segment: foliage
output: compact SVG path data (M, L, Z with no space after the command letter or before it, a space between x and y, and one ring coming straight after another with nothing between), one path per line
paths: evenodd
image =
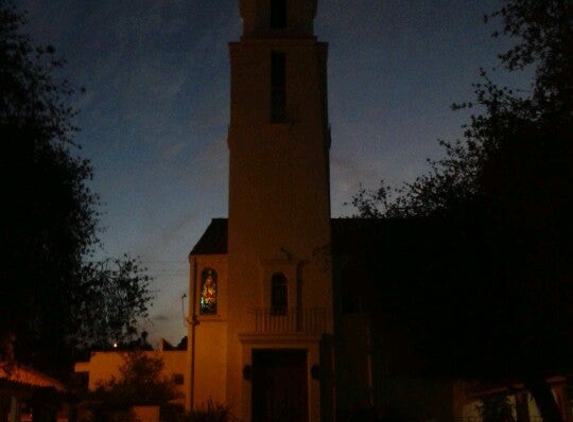
M514 411L514 407L509 400L508 396L501 394L497 394L489 396L480 399L480 404L475 407L484 422L515 422Z
M108 259L97 262L89 262L83 267L82 278L79 286L81 297L75 304L74 314L84 316L78 323L75 339L77 348L84 350L108 348L111 341L124 346L136 345L143 346L146 342L146 333L143 332L143 343L139 342L136 326L138 318L147 316L148 305L152 298L152 293L149 289L150 277L140 268L138 260L125 255L122 259Z
M495 380L516 379L523 381L534 395L545 420L559 420L551 408L551 396L542 385L545 377L573 370L570 357L573 353L573 288L570 281L573 274L572 255L573 175L573 37L570 0L506 0L500 10L487 16L485 20L501 20L502 31L494 33L494 37L505 35L515 40L514 46L500 55L500 69L517 72L534 67L534 77L528 92L498 86L487 71L481 70L481 81L475 85L475 101L452 106L474 111L461 139L453 142L439 141L445 148L445 157L431 162L431 171L395 191L382 183L378 190L361 189L352 201L360 216L370 218L395 218L413 221L429 235L421 240L429 245L412 245L411 250L422 250L428 255L416 264L424 273L418 275L423 281L408 290L416 299L405 298L395 310L406 320L412 309L404 305L409 299L416 307L411 325L418 335L418 347L455 375ZM392 297L386 282L382 295ZM402 279L409 273L411 268L403 268Z
M18 32L25 19L16 12L9 2L3 0L0 9L0 125L2 136L2 190L10 202L3 220L2 241L6 255L3 267L0 299L2 314L11 316L2 318L2 332L17 332L19 359L34 360L34 356L23 356L36 349L31 345L46 341L46 347L39 347L38 353L47 353L46 359L57 359L58 346L55 342L63 338L72 321L71 306L70 288L81 273L81 259L95 239L97 197L90 190L86 182L92 178L92 170L87 161L71 155L72 136L76 129L72 122L75 113L66 103L75 92L67 81L57 81L51 73L63 64L52 47L33 47L29 37Z
M219 403L209 399L208 401L189 412L185 412L184 409L171 406L164 406L162 409L162 420L169 422L239 422L240 420L235 416L232 413L229 406L223 403Z
M93 396L109 405L127 407L137 405L165 405L171 400L177 397L176 387L172 379L162 374L164 363L160 356L154 356L142 351L123 352L124 363L120 368L120 379L113 378L107 382L99 385Z
M17 359L49 372L66 369L72 361L75 348L92 335L97 342L103 337L103 329L95 312L103 302L110 333L116 335L121 328L124 336L133 335L131 327L135 319L146 315L145 303L150 295L147 286L148 278L142 275L135 259L113 260L120 268L114 272L105 269L109 262L98 264L86 263L99 245L99 197L89 188L93 174L90 162L78 155L79 146L72 140L78 129L73 122L77 112L70 105L79 93L71 83L57 76L64 63L51 46L37 47L23 30L25 15L17 11L11 0L0 0L0 132L2 136L0 159L2 190L6 202L2 226L3 261L0 284L0 337L16 336L14 348Z
M198 407L193 410L189 416L189 420L193 422L233 422L238 421L232 414L228 405L214 402L212 400L208 400L207 403L202 406Z
M400 189L392 190L383 183L378 190L369 191L362 188L352 200L360 216L370 218L421 218L429 220L442 231L433 237L434 247L445 249L445 239L456 247L441 258L445 261L441 281L445 297L465 297L465 309L457 309L456 320L467 327L475 327L474 340L475 362L487 360L492 373L505 372L505 376L553 374L562 370L573 347L570 323L573 294L569 281L572 274L571 247L573 204L573 124L572 90L573 78L573 37L570 14L572 7L571 0L507 0L503 8L486 18L502 18L503 34L518 38L515 46L500 56L502 66L513 73L531 65L535 66L535 76L529 93L514 93L510 88L498 87L483 70L483 81L475 85L476 101L453 107L478 109L483 111L471 117L462 140L441 143L445 148L445 157L432 163L432 171ZM476 366L476 372L483 374L485 368ZM481 328L473 322L480 318ZM463 291L472 291L471 299Z
M370 191L362 188L351 202L363 217L392 217L431 216L451 213L459 207L499 192L498 183L508 182L506 188L513 188L519 177L527 176L527 171L534 171L533 175L547 180L559 173L563 184L571 181L571 144L570 139L573 104L573 55L571 19L571 0L508 0L500 10L485 17L486 21L493 18L502 18L503 34L518 39L514 47L499 55L502 67L511 72L520 71L531 65L535 66L535 76L529 93L496 86L485 70L481 70L482 82L474 84L476 101L453 105L454 110L462 108L484 110L481 114L473 115L469 124L465 126L464 139L452 142L438 141L445 149L445 158L430 162L431 172L417 178L414 182L396 190L396 197L391 199L392 190L383 183L377 190ZM493 173L502 171L499 167L508 163L499 161L520 154L511 165L523 167L510 170L520 170L515 179L508 179L512 172ZM550 160L551 168L544 160ZM532 186L516 186L527 189ZM501 36L496 31L494 37Z

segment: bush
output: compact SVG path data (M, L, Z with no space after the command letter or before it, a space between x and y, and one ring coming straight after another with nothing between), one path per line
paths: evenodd
M190 413L188 420L190 422L238 422L238 419L232 414L228 405L214 402L214 401L208 399L207 403L197 408Z
M143 351L130 351L123 354L124 363L120 368L120 378L116 380L113 376L109 381L100 384L95 392L91 395L93 399L104 402L113 406L162 406L168 404L170 400L177 398L179 394L173 380L162 374L164 364L163 360L159 355L155 356Z

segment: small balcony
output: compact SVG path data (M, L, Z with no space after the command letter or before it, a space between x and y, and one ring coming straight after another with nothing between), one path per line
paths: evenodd
M254 333L322 333L326 331L326 326L327 316L325 308L297 308L276 307L272 308L257 308L250 310L254 320Z

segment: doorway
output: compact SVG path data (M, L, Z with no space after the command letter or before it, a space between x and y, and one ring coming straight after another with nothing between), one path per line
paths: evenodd
M252 387L252 422L308 422L308 395L307 350L278 349L274 350L264 349L252 351L252 366L253 370Z

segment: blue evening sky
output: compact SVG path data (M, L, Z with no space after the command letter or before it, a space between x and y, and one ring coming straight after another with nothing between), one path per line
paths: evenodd
M140 257L155 278L153 288L158 293L149 319L142 324L155 346L160 336L175 344L186 334L181 297L188 292L188 253L213 217L227 217L228 157L226 135L229 119L229 66L227 42L239 40L242 27L237 0L16 0L17 6L28 11L28 29L37 44L52 44L68 61L63 73L75 84L87 90L74 105L81 111L76 122L81 129L75 139L82 146L81 155L91 160L95 175L93 189L102 197L105 255L119 256L125 253ZM482 22L483 14L500 6L500 0L319 0L315 29L319 40L329 42L329 105L332 134L331 163L332 216L350 215L354 210L344 205L357 191L360 183L374 189L382 178L395 187L427 171L426 158L438 158L442 151L436 139L457 139L468 114L449 111L450 104L472 99L472 83L478 80L479 66L490 67L497 63L496 53L504 49L500 41L489 37L496 27Z

